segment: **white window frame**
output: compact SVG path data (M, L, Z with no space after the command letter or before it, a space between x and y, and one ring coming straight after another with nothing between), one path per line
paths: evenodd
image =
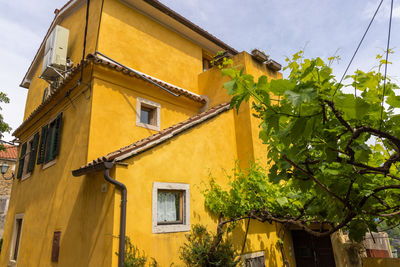
M16 266L17 264L18 258L20 254L21 241L22 237L23 228L24 222L24 214L16 214L14 219L14 223L12 236L10 248L9 258L9 262L8 266ZM13 257L14 256L13 252L15 249L16 242L17 236L17 225L16 223L17 219L22 219L22 221L20 231L19 239L18 243L19 243L18 247L17 256L17 260L14 260Z
M245 261L246 259L250 259L264 256L264 260L266 260L265 255L265 251L260 251L256 252L253 252L245 254L244 254L241 256L243 260L243 262L242 266L244 267L246 266ZM265 261L264 264L266 267Z
M152 199L152 233L162 233L183 232L190 231L190 184L178 183L153 182ZM157 219L157 205L158 191L160 190L169 190L174 191L174 190L183 192L183 205L182 209L183 213L183 223L175 224L158 224Z
M136 125L142 127L152 130L160 131L161 109L161 105L158 103L139 97L137 98L136 109ZM156 125L149 124L143 123L140 120L141 109L142 105L149 108L154 109L155 113L156 119L155 118Z

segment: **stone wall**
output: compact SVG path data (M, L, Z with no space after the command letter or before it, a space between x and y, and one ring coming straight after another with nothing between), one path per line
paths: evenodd
M3 230L5 222L8 209L8 205L11 192L11 188L12 186L13 180L5 180L2 175L1 177L0 175L0 238L4 237L3 236ZM0 164L4 162L5 162L10 165L10 167L8 171L4 176L6 178L10 178L15 171L15 161L0 159Z

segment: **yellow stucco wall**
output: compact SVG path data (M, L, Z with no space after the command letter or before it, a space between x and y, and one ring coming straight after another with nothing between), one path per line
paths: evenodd
M155 131L136 126L136 100L140 97L159 103L161 107L161 130L201 112L202 105L182 96L177 98L143 81L99 65L91 65L85 69L84 82L92 84L89 90L84 84L75 88L79 74L65 86L62 92L22 130L18 137L24 142L59 113L63 111L63 128L60 154L55 165L45 169L37 164L30 178L14 182L0 261L0 266L7 266L15 214L24 213L24 220L17 266L117 266L115 253L118 249L120 195L111 185L105 183L102 172L75 178L70 172L91 160L153 134ZM185 233L151 234L151 202L153 181L190 183L191 197L191 224L202 223L215 230L216 218L207 212L201 192L202 182L207 182L210 172L222 185L228 184L224 170L231 170L238 158L245 166L249 159L265 159L265 148L258 139L258 123L251 115L250 104L243 105L239 113L229 111L161 145L127 161L129 167L117 166L112 175L128 186L127 234L150 257L155 257L163 267L172 262L180 263L177 252L185 239ZM222 87L223 80L217 68L202 73L202 48L116 0L104 0L104 4L97 50L135 69L209 98L211 107L231 99ZM268 266L282 266L282 260L277 244L276 225L251 221L245 252L265 250ZM70 30L68 54L75 64L81 60L82 52L85 5L67 17L60 24ZM44 89L47 83L37 78L42 71L39 65L30 86L25 111L25 119L41 102ZM89 25L87 53L96 51L97 32L101 1L93 0ZM234 61L246 66L246 71L257 76L263 73L275 78L263 65L254 62L246 52L237 56ZM62 231L59 263L50 263L52 239L54 231ZM242 248L244 224L240 224L232 237L236 248ZM284 236L288 256L290 241L289 235ZM65 91L75 87L69 99L65 98Z
M400 259L392 258L362 258L362 266L367 267L389 267L400 266Z
M173 31L165 27L153 20L145 16L128 6L117 0L105 0L100 33L98 51L103 53L127 66L147 74L191 91L197 93L197 75L202 72L202 48Z
M107 193L101 193L101 186L105 180L89 177L82 179L72 177L71 171L87 161L87 146L88 142L91 99L90 90L83 91L87 87L81 86L72 92L70 96L71 101L65 98L63 93L48 105L50 106L56 102L61 101L54 109L49 112L45 110L38 115L39 120L32 125L28 125L19 138L24 142L36 132L40 131L41 127L51 121L59 112L63 112L62 136L60 152L54 165L45 168L41 165L36 165L34 170L29 177L23 180L14 180L6 225L4 231L4 240L0 260L0 266L7 266L10 252L10 243L14 225L15 214L24 214L18 259L18 266L110 266L113 227L112 220L114 196L112 190ZM51 252L53 235L54 231L61 231L61 239L59 260L58 264L51 263ZM66 85L65 89L73 87L78 81L73 80ZM91 73L86 70L85 75Z
M94 76L93 99L93 104L91 118L88 159L94 159L132 143L155 133L156 131L142 127L136 126L136 118L138 114L136 103L138 97L152 101L161 105L160 124L160 129L164 129L183 120L198 113L202 105L183 96L177 97L173 96L159 88L146 82L133 77L116 72L105 67L96 66L96 71ZM118 134L118 138L113 138L114 134Z
M116 167L115 177L127 186L128 193L127 234L140 249L145 251L149 258L154 257L161 266L168 266L172 263L182 266L179 256L179 249L185 241L185 232L156 234L152 234L152 190L154 182L190 183L190 221L192 225L199 223L205 225L215 233L217 218L206 210L204 204L204 198L201 192L204 188L211 174L220 185L227 186L228 180L225 170L229 172L234 166L237 155L236 147L243 144L238 144L235 135L235 118L234 111L228 111L152 149L126 161L129 165ZM275 224L261 223L252 220L247 240L245 253L250 252L266 250L267 266L282 266L281 254L277 247L277 237L275 231ZM244 225L239 224L237 229L232 236L235 248L240 250L244 239ZM118 235L119 229L116 224L113 235ZM115 215L116 223L119 219L119 211ZM116 255L112 261L116 267L117 258ZM115 240L114 250L118 250L118 245ZM120 196L117 196L115 203L119 203Z

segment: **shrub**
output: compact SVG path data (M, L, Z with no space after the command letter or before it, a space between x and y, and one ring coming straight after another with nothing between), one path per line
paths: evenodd
M240 260L234 260L238 257L229 240L223 240L213 249L214 242L217 237L208 231L205 226L199 225L193 225L191 233L186 235L187 241L181 248L180 255L181 260L189 267L216 267L220 266L227 267L231 267L238 266Z

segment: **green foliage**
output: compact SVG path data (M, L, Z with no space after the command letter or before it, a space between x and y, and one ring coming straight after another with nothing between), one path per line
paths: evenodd
M10 126L5 122L3 117L0 113L0 139L3 135L3 133L8 132L12 131L11 130ZM0 93L0 103L9 103L9 99L5 93L1 92ZM0 151L5 149L4 146L0 144ZM2 109L0 105L0 107L0 112Z
M124 267L145 267L147 262L147 257L144 252L140 253L139 248L138 250L137 246L133 245L129 237L127 236L126 235L125 242L125 252L124 263ZM148 266L151 267L156 267L158 266L157 262L153 257L152 260L149 264Z
M215 249L212 249L214 242L217 237L208 231L205 226L199 225L193 225L191 233L186 235L187 241L181 248L180 257L187 266L192 267L231 267L238 266L240 260L235 260L237 257L237 255L231 244L228 240L223 240L217 245Z
M206 195L206 205L214 212L222 211L224 217L234 218L251 214L255 218L262 220L272 220L289 224L300 223L307 228L311 222L325 222L333 232L343 227L349 229L351 239L360 240L367 230L375 231L379 221L400 222L400 215L394 212L399 211L400 195L400 117L394 110L400 107L399 87L388 78L384 94L384 109L381 105L383 94L383 76L380 72L382 65L387 63L378 56L379 69L366 72L358 70L352 75L346 76L347 86L339 84L332 73L332 69L321 58L304 59L302 50L287 60L288 66L284 68L290 72L288 79L270 80L265 76L260 76L256 82L254 77L237 68L222 68L222 74L232 79L223 85L232 97L231 106L238 110L243 101L252 101L253 115L261 120L259 136L268 147L268 162L270 166L267 179L263 170L253 165L247 171L235 170L230 190L225 191L212 181ZM332 57L330 63L338 58Z

